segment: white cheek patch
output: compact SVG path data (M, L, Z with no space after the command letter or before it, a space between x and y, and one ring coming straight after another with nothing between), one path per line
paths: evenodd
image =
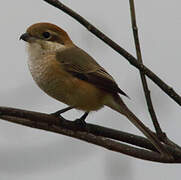
M55 51L60 50L60 51L66 48L65 45L63 45L59 43L48 41L47 40L45 46L49 48L47 49L51 52Z

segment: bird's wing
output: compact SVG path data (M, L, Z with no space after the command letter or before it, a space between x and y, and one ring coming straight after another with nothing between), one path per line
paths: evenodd
M127 96L118 86L115 81L110 74L107 73L104 68L103 68L90 56L85 52L79 48L77 47L71 47L66 50L62 51L57 51L56 57L57 61L59 61L64 70L70 73L75 77L84 81L86 81L107 92L115 94L115 93L119 93L123 95Z

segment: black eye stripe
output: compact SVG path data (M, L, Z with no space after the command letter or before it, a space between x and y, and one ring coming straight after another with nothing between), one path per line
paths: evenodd
M48 32L43 32L42 34L45 39L46 37L46 39L50 37L52 35Z

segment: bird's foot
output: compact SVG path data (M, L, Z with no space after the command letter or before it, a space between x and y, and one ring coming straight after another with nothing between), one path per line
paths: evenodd
M81 128L85 128L87 124L85 120L89 113L90 112L85 112L81 118L80 116L80 118L75 120L74 123Z
M77 118L74 122L76 126L82 129L86 128L86 121L81 119L80 117L78 120Z

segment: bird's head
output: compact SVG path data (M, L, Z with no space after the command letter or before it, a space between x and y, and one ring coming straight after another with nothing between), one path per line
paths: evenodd
M24 34L21 35L20 38L21 39L27 42L31 46L38 46L44 50L56 49L59 47L65 47L73 45L73 44L67 33L64 30L57 26L53 24L49 23L38 23L31 25Z

